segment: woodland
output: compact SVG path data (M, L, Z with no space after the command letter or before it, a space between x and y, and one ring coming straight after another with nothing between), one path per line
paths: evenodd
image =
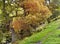
M60 0L0 0L0 44L60 44Z

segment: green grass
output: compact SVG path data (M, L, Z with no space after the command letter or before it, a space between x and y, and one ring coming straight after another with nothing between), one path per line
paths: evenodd
M19 44L31 44L35 42L37 42L41 40L43 38L49 33L55 30L59 27L60 23L60 20L58 20L53 22L52 22L48 25L47 25L46 29L45 29L42 31L33 35L32 36L25 39L21 41L19 41ZM57 24L57 22L58 22L58 23Z
M53 31L48 35L47 36L43 41L42 39L42 44L60 44L60 29L57 29Z

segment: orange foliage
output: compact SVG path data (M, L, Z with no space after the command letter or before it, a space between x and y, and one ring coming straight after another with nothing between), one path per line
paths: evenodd
M29 25L25 23L25 20L23 19L15 19L17 18L13 19L12 26L13 24L14 31L18 33L19 31L24 30L28 30L29 29Z
M30 13L23 18L25 19L17 19L13 21L13 27L16 32L20 31L21 29L25 30L26 29L30 29L29 26L30 25L34 25L31 27L39 25L39 23L44 21L52 15L51 12L47 6L45 6L44 2L45 4L45 0L24 0L21 4L20 6L24 6L23 7L26 13Z
M27 12L32 13L39 12L40 8L39 10L40 6L39 8L39 2L35 0L25 0L24 3L23 1L21 5L24 7L26 13Z
M25 13L32 14L41 13L42 15L49 16L51 15L51 11L49 10L47 6L45 6L45 0L24 0L21 5L21 7L22 5L25 10Z

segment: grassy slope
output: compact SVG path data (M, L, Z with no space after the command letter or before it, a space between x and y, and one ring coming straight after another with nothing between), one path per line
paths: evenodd
M48 36L44 38L46 39L40 41L42 41L42 44L60 44L60 29L57 29L51 32L51 33L47 35ZM60 27L59 26L59 28L60 28Z
M42 39L42 44L60 44L60 29L58 29L54 31L48 35L48 37L43 40Z
M39 41L44 37L50 32L56 30L56 27L57 29L60 24L60 20L58 20L56 21L51 23L46 27L47 28L42 31L36 34L32 35L32 36L25 39L21 41L19 41L19 44L32 44L32 42L38 42ZM58 23L57 24L57 22L58 22Z

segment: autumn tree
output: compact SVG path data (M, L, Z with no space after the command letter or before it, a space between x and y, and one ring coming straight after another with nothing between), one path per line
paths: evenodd
M15 31L16 33L16 31L19 32L19 29L20 31L22 27L23 29L23 30L27 30L27 28L25 28L29 26L32 27L34 30L38 25L39 27L40 23L45 22L47 19L48 18L52 15L50 10L49 9L45 4L45 0L24 0L23 2L22 0L20 4L19 2L19 6L23 8L24 10L24 17L23 15L24 19L22 19L18 20L20 19L16 20L18 19L14 20L13 25L13 27ZM26 26L27 25L28 23L28 26ZM29 27L28 29L30 29ZM22 17L21 16L21 18L22 18ZM26 23L27 24L25 24L25 23ZM23 25L24 26L22 26L22 25Z
M29 22L31 26L32 24L33 27L36 26L38 26L36 25L44 21L52 15L50 10L49 9L45 4L45 0L31 0L33 1L29 0L24 0L20 5L22 6L25 11L25 15L26 13L25 18L28 19L27 21L29 25ZM33 26L33 25L34 25L34 26Z

